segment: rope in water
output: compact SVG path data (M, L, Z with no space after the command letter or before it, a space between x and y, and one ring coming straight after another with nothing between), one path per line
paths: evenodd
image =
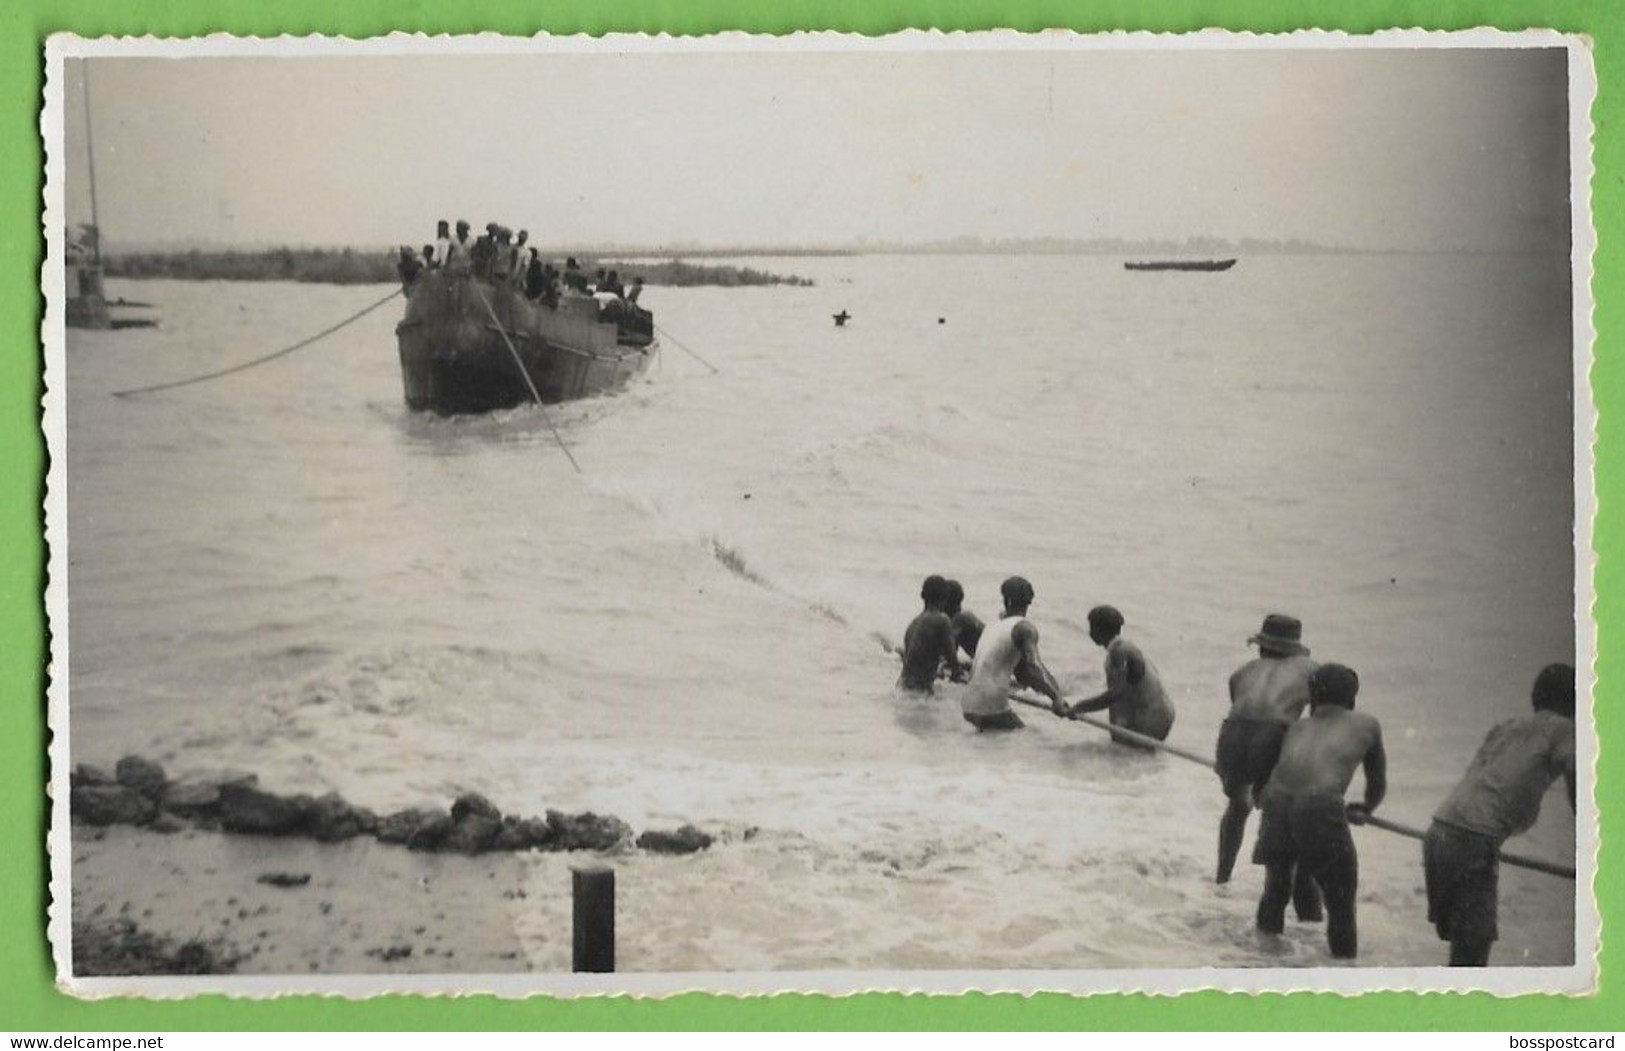
M555 438L560 448L578 474L582 473L582 469L570 451L546 410L535 386L517 350L491 304L482 291L475 286L480 300L496 327L512 357L545 423Z
M680 341L667 330L659 325L653 327L680 349L689 354L715 374L721 372L718 368Z
M1101 729L1139 745L1166 752L1216 771L1217 766L1214 760L1128 729L1114 726L1107 722L1082 714L1073 714L1067 718ZM1506 864L1572 880L1577 878L1575 868L1503 851L1499 853L1499 860ZM1422 841L1426 837L1423 831L1373 815L1368 815L1365 824ZM1049 703L1011 693L1010 700L1028 706L1054 712Z
M160 391L196 384L247 370L288 355L310 345L358 320L401 294L403 290L397 290L337 323L305 339L267 355L234 366L182 380L113 392L115 397L123 397Z

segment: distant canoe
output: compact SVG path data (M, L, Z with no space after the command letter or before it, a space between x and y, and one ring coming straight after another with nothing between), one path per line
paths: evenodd
M1237 260L1232 258L1223 260L1189 260L1134 262L1124 262L1125 269L1133 271L1162 271L1166 270L1181 271L1216 272L1225 271L1234 266Z

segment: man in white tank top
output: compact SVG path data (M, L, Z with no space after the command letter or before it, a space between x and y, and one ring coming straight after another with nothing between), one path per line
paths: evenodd
M1025 685L1050 697L1055 714L1064 714L1067 706L1058 684L1043 663L1038 650L1038 631L1025 617L1034 597L1032 585L1022 577L1010 577L1001 586L1004 608L1000 620L986 627L978 642L969 684L962 697L963 717L980 731L1003 731L1021 728L1024 724L1010 707L1008 694L1013 684Z

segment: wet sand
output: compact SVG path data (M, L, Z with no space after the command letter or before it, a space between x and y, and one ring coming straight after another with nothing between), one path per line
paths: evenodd
M364 839L335 844L188 830L168 835L126 827L75 828L73 917L75 925L127 918L143 930L178 943L198 939L238 953L235 974L500 973L532 969L515 932L514 911L525 903L524 864L512 855L465 856L416 853ZM282 888L257 881L267 873L309 874L309 883ZM561 936L569 953L568 901ZM558 890L567 900L568 880Z

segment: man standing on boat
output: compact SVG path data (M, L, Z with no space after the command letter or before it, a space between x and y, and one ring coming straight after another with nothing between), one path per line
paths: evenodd
M1108 709L1111 724L1157 740L1166 740L1173 724L1175 713L1157 672L1136 645L1121 635L1124 618L1116 608L1107 605L1094 607L1088 614L1090 639L1106 650L1105 668L1106 690L1097 696L1072 704L1067 714L1081 714ZM1113 734L1113 742L1134 747L1147 747Z
M959 667L950 619L944 610L948 593L947 582L942 576L932 574L925 579L920 593L925 607L911 622L905 632L902 656L902 670L897 684L899 688L916 693L931 694L941 667L946 665L951 673L958 673Z
M432 265L437 268L444 267L447 263L451 252L452 244L448 220L438 220Z
M467 220L459 220L456 225L456 237L446 246L442 265L453 273L468 274L472 268L474 242L470 236L471 228Z
M980 731L1007 731L1021 728L1025 724L1010 707L1008 695L1013 684L1027 686L1050 697L1054 714L1065 715L1066 702L1057 682L1045 666L1038 651L1038 630L1025 616L1035 597L1033 586L1021 576L1006 579L1001 586L1004 608L1000 620L984 630L978 643L969 683L961 699L964 719Z
M1532 689L1533 713L1503 721L1490 731L1460 782L1436 812L1424 842L1424 865L1429 917L1441 939L1450 943L1450 966L1486 966L1497 931L1499 849L1506 839L1533 827L1546 792L1559 777L1564 778L1571 813L1576 807L1575 669L1569 664L1551 664L1541 671Z

